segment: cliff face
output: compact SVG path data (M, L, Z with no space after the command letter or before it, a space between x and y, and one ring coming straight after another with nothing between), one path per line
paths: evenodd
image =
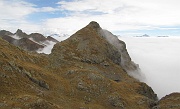
M140 82L127 74L125 64L122 60L127 58L121 57L125 54L121 50L125 51L127 54L124 43L120 41L122 48L116 47L105 38L100 31L103 29L95 22L91 22L91 23L74 34L68 39L55 45L50 55L46 55L27 52L6 42L0 38L0 93L0 108L6 109L7 108L22 108L45 109L84 109L88 108L97 109L149 109L157 105L156 101L157 97L151 88L144 83ZM131 64L131 60L128 55L127 62ZM132 71L137 68L133 67Z
M121 57L119 61L119 62L116 63L122 66L124 70L128 72L128 71L132 71L139 70L138 68L138 64L137 66L134 62L132 62L130 57L128 53L126 48L126 44L122 41L118 39L118 37L114 35L110 32L106 30L102 30L104 29L100 30L100 32L102 36L103 37L111 44L116 48L121 55Z

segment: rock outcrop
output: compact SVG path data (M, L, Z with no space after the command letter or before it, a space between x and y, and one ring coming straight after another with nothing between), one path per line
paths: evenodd
M40 54L24 51L23 49L14 46L5 41L0 38L0 99L0 108L6 109L11 108L22 108L45 109L93 109L149 109L157 107L162 103L157 103L157 96L149 86L144 83L142 83L127 74L126 67L122 63L122 56L126 53L122 53L122 51L127 53L124 42L119 42L124 45L120 48L111 43L102 35L101 30L102 30L98 23L92 21L91 23L71 36L71 37L64 41L57 43L54 47L50 55ZM127 59L129 64L131 64L131 59ZM135 67L130 70L136 70L136 67Z
M157 106L154 106L153 109L180 109L180 93L171 93L171 94L164 96L166 97L161 98L157 104Z

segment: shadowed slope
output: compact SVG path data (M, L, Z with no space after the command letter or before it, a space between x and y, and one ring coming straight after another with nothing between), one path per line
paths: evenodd
M29 35L22 31L23 30L18 29L14 34L10 32L5 30L1 30L0 33L0 37L5 40L14 45L24 49L24 50L31 51L35 51L33 52L40 51L46 48L47 49L46 47L51 46L52 43L56 43L60 41L58 41L52 37L48 36L47 38L41 34L37 33L33 33Z

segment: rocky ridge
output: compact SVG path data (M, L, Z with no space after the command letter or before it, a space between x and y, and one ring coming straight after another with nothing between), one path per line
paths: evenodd
M178 109L178 99L179 94L173 94L164 98L158 102L156 95L150 87L144 83L140 82L127 74L127 70L136 71L139 67L132 62L129 56L122 57L127 51L123 42L119 41L122 48L117 47L108 41L101 32L101 28L97 22L91 22L91 23L71 36L71 37L64 41L57 43L54 47L51 54L47 55L28 52L18 47L12 45L0 38L0 93L0 108L6 109L11 108L17 108L48 109L91 109L133 109L163 109L164 104L168 102L169 103L168 107L172 106L174 109ZM170 102L169 97L177 102L174 107L174 102ZM126 67L127 64L135 66L133 67ZM123 58L126 62L122 62Z
M14 34L10 32L5 30L1 30L0 33L0 37L5 40L14 45L24 49L24 50L31 51L37 51L42 49L49 45L50 41L54 43L60 42L58 41L52 37L48 36L47 38L41 34L37 33L33 33L29 34L29 35L22 31L23 30L18 29Z

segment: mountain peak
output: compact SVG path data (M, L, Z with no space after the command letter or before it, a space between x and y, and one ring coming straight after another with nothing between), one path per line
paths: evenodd
M100 25L95 21L92 21L87 25L95 29L101 29Z
M28 38L28 35L20 29L18 29L15 34L16 35L20 37L21 38Z
M17 35L25 33L20 29L18 29L15 34Z
M21 33L22 31L23 30L19 29L15 32L17 33Z
M64 58L65 57L72 60L72 58L77 59L77 57L80 61L84 62L100 64L105 61L110 61L120 66L127 72L137 71L138 75L139 70L138 66L133 62L132 62L130 57L127 51L126 46L124 42L118 39L119 38L108 31L103 30L97 22L93 21L92 21L85 27L80 30L74 34L69 38L61 43L56 43L52 50L52 54L58 56L64 54ZM72 54L68 53L71 52L72 52Z

